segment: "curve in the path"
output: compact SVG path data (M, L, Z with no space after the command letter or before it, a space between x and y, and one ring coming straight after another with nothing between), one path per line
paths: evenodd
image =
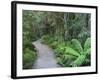
M52 50L53 49L51 49L46 45L41 43L40 41L37 41L32 43L34 46L35 44L35 46L37 50L37 56L38 54L37 59L33 66L34 69L49 68L61 67L57 64L57 63L54 53Z

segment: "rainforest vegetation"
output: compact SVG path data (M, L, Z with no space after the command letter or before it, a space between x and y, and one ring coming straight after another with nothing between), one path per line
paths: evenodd
M90 30L91 24L91 14L87 13L79 13L61 12L55 12L37 11L27 10L23 10L23 69L28 69L32 68L32 66L37 58L37 50L36 50L34 45L32 45L32 41L33 42L40 39L42 43L48 45L54 51L56 58L58 64L62 67L73 67L90 66L91 64L91 33L90 35L91 29Z

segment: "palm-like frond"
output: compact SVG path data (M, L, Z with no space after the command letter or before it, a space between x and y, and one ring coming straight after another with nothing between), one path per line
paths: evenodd
M83 48L80 42L76 39L72 39L71 42L71 46L67 45L68 46L63 45L59 45L55 50L58 52L55 52L59 54L56 54L60 56L56 56L60 58L58 61L60 65L68 67L71 66L77 67L81 66L85 66L90 65L91 59L90 61L91 49L90 45L91 47L91 42L90 38L87 38L83 46Z
M67 54L69 54L77 57L81 55L77 52L77 51L70 47L66 47L65 52Z
M84 44L84 51L85 51L89 48L91 47L91 38L87 38L87 39Z
M91 48L90 48L85 51L84 52L85 56L86 55L91 53Z
M84 55L80 55L75 61L71 63L71 66L76 66L74 67L78 66L81 66L84 62L86 58L86 56Z
M71 41L74 49L79 53L81 54L83 51L83 49L80 42L76 39L72 39L72 41Z

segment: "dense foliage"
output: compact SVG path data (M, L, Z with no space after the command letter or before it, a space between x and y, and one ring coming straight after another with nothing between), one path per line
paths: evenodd
M91 42L90 38L87 38L85 42L84 41L84 45L83 48L81 44L77 39L73 39L70 41L64 42L66 41L60 41L56 40L51 37L46 35L45 37L44 35L42 39L44 40L41 42L48 44L53 50L54 48L54 52L55 51L58 63L59 64L64 67L68 66L66 67L75 66L89 66L91 64L90 61L90 56L91 50L90 45L91 47L90 40Z
M34 40L34 35L31 34L35 34L34 33L32 29L32 17L31 19L32 15L31 17L30 12L24 12L23 10L23 69L31 69L33 65L33 62L35 62L37 54L36 56L36 52L35 47L36 46L32 45L33 38Z
M59 64L64 67L79 66L90 66L91 64L91 57L90 59L91 53L90 55L91 51L90 29L91 18L89 13L81 13L57 12L35 11L27 10L23 10L23 52L24 56L23 57L23 64L24 62L26 66L28 62L29 63L32 63L30 62L35 61L36 57L36 51L34 46L32 46L32 42L37 40L40 39L41 39L43 43L48 44L55 52L56 58Z

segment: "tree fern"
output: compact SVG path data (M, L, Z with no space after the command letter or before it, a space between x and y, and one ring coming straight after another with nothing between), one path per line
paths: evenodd
M84 65L88 60L88 64L90 64L90 59L86 56L89 55L90 55L91 51L90 44L91 46L91 43L90 38L87 38L84 44L84 46L82 49L81 43L76 39L72 39L72 41L71 41L73 46L72 47L74 48L66 47L66 53L72 55L76 56L77 54L77 56L76 60L72 60L74 61L69 65L76 67L76 66L80 66ZM80 54L79 55L79 53L80 53Z
M58 64L59 64L64 67L66 65L63 63L64 61L65 60L59 57L57 57Z
M74 49L79 53L81 54L83 51L83 49L80 42L76 39L72 39L72 41L71 41Z
M89 48L91 47L91 39L89 38L88 37L84 44L84 51L85 51Z
M71 63L71 66L76 66L74 67L78 66L81 66L84 62L86 58L86 56L84 55L80 55L75 61Z
M58 57L58 63L62 66L70 67L71 66L75 67L84 66L89 66L91 61L90 62L90 57L89 57L91 52L90 43L90 38L86 39L86 40L83 47L82 46L80 42L76 39L72 39L71 42L72 43L71 46L65 45L60 45L62 44L57 45L57 48L55 49L57 54L56 56Z
M90 48L85 51L84 52L85 56L86 55L91 53L91 48Z
M65 56L64 54L64 58L67 59L76 59L77 57L73 55L66 54Z
M70 47L66 47L65 53L68 54L73 55L79 57L77 56L81 56L80 55L77 51Z

